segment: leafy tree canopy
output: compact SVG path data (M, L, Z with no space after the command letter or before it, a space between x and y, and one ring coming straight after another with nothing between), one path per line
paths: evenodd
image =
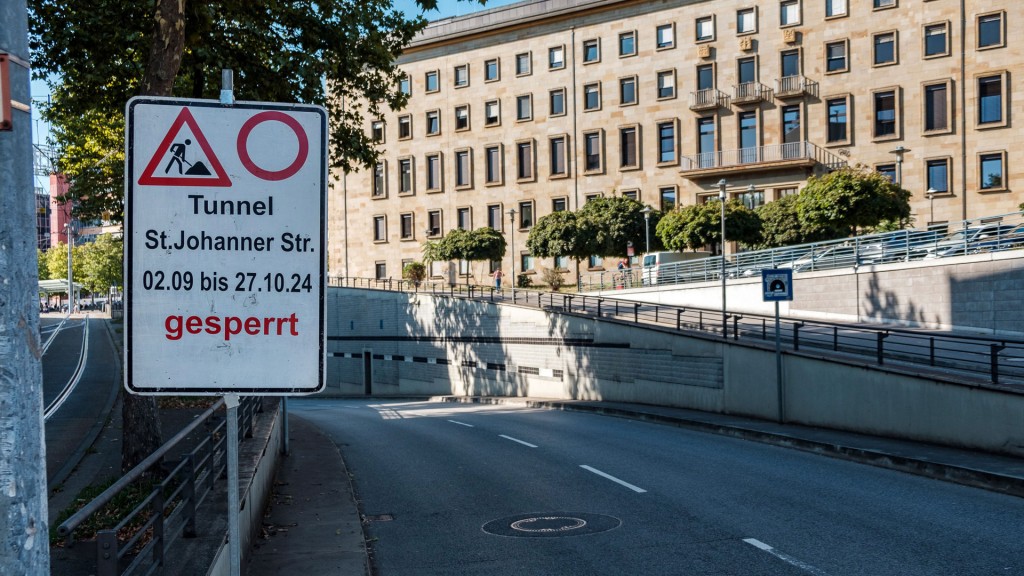
M591 255L596 244L596 238L593 228L585 225L575 212L565 211L559 211L541 217L531 229L527 242L527 246L531 254L538 257L552 257L563 256L571 258L577 262Z
M721 202L714 200L702 204L688 205L665 215L658 224L656 232L666 248L675 251L682 251L688 248L694 250L707 245L719 246L721 242ZM725 219L726 239L748 245L754 245L761 241L761 222L757 214L737 200L727 202Z
M758 244L758 248L770 248L832 239L836 237L836 230L830 227L819 226L815 227L801 222L798 215L797 206L798 196L790 195L762 205L755 210L762 223L762 241Z
M578 215L582 227L592 230L594 244L589 249L589 254L622 258L627 256L627 246L631 241L635 247L644 247L645 235L644 205L637 201L623 196L597 198L589 201L579 210ZM660 217L660 212L650 212L650 227L654 230ZM651 233L651 252L662 248L655 235Z
M897 186L881 173L860 166L840 169L820 177L810 177L807 185L797 197L797 212L802 227L811 230L834 230L833 237L843 237L855 234L858 229L876 226L885 221L906 221L910 216L909 192Z
M474 230L456 229L451 231L440 240L432 242L426 242L423 250L425 262L457 260L476 261L500 260L506 252L506 242L503 235L488 226Z

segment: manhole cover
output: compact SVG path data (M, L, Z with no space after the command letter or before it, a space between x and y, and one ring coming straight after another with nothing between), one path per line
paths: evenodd
M620 520L614 517L596 514L572 512L551 512L543 513L523 514L494 520L485 524L482 528L486 533L502 536L527 538L572 536L599 533L616 528L621 524Z

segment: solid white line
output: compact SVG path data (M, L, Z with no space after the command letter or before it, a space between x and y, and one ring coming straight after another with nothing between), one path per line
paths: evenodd
M581 465L580 467L630 489L638 493L645 493L645 490L634 485L626 482L608 474L587 465Z
M474 427L473 425L449 419L448 421L452 423L467 427Z
M539 446L505 435L498 435L501 437L526 446L532 448L536 448Z
M828 576L826 572L781 552L775 549L771 546L753 538L747 538L742 541L747 543L770 554L791 565L816 576Z

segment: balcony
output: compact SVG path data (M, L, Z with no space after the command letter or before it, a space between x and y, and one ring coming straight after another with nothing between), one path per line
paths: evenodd
M690 100L689 109L693 111L705 111L727 106L728 99L728 95L712 88L695 91L690 93Z
M763 84L756 82L747 82L733 86L734 95L732 99L732 103L737 105L757 103L770 99L771 89Z
M774 95L778 98L793 98L806 96L817 97L818 93L818 83L801 75L796 75L776 79L777 88Z
M681 175L690 179L721 176L740 171L763 170L772 170L821 165L830 171L845 167L848 162L811 142L801 141L776 145L704 153L681 157Z

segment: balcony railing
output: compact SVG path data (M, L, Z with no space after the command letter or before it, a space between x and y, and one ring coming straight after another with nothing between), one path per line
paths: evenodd
M818 92L818 83L801 75L797 75L780 78L776 80L777 89L774 96L781 98L785 98L805 96L812 96L816 97Z
M769 99L771 91L769 87L757 82L748 82L734 85L734 91L733 104L744 104L755 103Z
M831 171L847 165L845 160L810 142L801 141L776 145L744 148L732 150L711 152L681 157L681 171L686 172L710 170L737 167L749 167L753 165L774 163L797 164L821 164Z
M699 111L710 110L726 106L728 99L728 95L712 88L695 91L690 93L690 103L689 108L693 111Z

